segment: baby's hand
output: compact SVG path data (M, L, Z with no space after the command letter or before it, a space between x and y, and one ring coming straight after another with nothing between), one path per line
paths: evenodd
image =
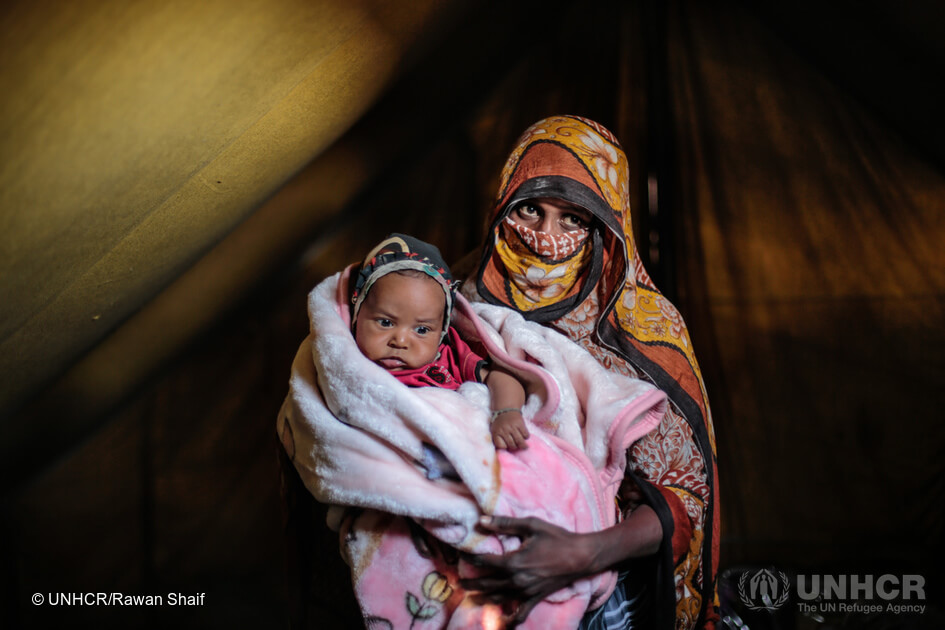
M528 448L527 441L529 433L521 413L517 411L508 411L497 416L490 427L494 445L498 448L513 451Z

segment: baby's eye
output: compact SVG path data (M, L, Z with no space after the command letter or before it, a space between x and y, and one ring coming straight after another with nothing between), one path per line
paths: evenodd
M393 326L393 322L389 319L385 318L380 318L376 320L378 324L379 325L384 328L387 328Z
M417 335L418 334L422 336L428 334L431 330L431 328L424 326L421 325L416 328Z

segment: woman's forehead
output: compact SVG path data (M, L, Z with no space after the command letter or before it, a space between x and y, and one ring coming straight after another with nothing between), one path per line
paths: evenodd
M585 208L575 203L558 198L548 197L537 197L528 201L542 205L550 205L562 211L591 215L591 212Z

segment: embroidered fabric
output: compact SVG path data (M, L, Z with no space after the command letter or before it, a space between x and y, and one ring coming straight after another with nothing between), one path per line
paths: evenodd
M588 233L588 228L577 229L561 234L552 234L547 232L535 230L517 222L510 215L505 218L505 222L520 238L527 248L537 255L545 259L549 262L562 261L570 257L584 246Z

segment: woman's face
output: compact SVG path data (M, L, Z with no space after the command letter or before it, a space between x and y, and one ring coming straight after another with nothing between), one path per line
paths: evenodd
M536 231L559 235L588 228L593 219L591 213L581 207L559 199L549 198L539 198L525 201L514 208L510 213L516 222Z

